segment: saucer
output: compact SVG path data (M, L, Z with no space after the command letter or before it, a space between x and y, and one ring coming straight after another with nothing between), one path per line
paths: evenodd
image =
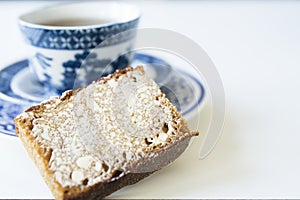
M38 104L40 102L47 99L52 96L56 96L56 94L51 94L43 88L33 73L31 73L28 60L26 59L14 63L4 68L0 72L0 132L7 135L16 136L15 132L15 128L13 123L13 119L24 110L32 105ZM170 65L161 59L147 54L140 54L136 53L131 64L132 68L138 65L143 65L146 72L160 87L162 91L166 94L166 96L177 108L182 115L186 117L192 113L199 105L203 103L205 92L204 88L201 82L189 73L182 71L175 67Z

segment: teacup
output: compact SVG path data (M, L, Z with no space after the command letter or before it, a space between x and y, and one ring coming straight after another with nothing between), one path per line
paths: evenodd
M137 28L140 16L139 10L136 6L119 2L86 2L82 3L77 3L58 5L31 12L20 16L19 21L20 28L23 35L30 47L33 56L29 59L31 68L37 76L39 81L46 87L59 93L73 88L75 79L79 79L84 83L88 83L99 77L112 73L117 69L125 68L131 61L132 56L130 52L134 44L135 33L134 29ZM124 33L121 37L113 37L114 35ZM86 70L79 70L83 67Z

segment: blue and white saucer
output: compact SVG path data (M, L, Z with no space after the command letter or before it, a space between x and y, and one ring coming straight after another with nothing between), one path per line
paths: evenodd
M0 132L7 135L16 136L13 119L24 110L30 106L36 104L56 94L49 94L49 92L44 89L30 70L27 59L11 64L0 71ZM173 103L182 114L186 117L200 105L203 101L205 93L204 88L201 82L190 74L173 68L163 60L149 55L136 53L131 66L143 65L148 75L160 86L161 90L165 93L167 98Z

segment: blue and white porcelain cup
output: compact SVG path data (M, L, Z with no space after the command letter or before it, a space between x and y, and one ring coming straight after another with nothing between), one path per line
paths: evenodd
M117 69L125 68L131 61L132 56L131 53L124 54L124 52L129 52L133 48L135 36L135 29L137 28L140 16L140 11L136 6L119 2L82 2L77 3L58 5L31 12L20 16L19 23L21 31L30 48L32 55L30 59L30 66L33 72L37 75L38 79L45 87L60 93L66 90L74 88L74 82L79 80L84 83L88 83L99 77L112 73ZM113 37L114 35L124 33L121 37Z

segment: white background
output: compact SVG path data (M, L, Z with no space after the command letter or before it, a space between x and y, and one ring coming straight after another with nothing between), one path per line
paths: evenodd
M197 159L201 137L195 140L186 152L171 166L159 172L137 184L126 188L114 194L111 198L300 198L300 127L300 28L300 2L291 1L156 1L135 2L142 8L143 12L141 27L160 28L170 29L188 36L204 48L215 64L222 78L226 95L226 119L222 137L213 152L204 160ZM0 135L0 198L52 198L51 194L41 178L37 170L26 154L18 138ZM20 14L54 2L23 2L0 2L0 68L28 56L17 25L17 18ZM205 126L206 108L201 114L201 126Z

